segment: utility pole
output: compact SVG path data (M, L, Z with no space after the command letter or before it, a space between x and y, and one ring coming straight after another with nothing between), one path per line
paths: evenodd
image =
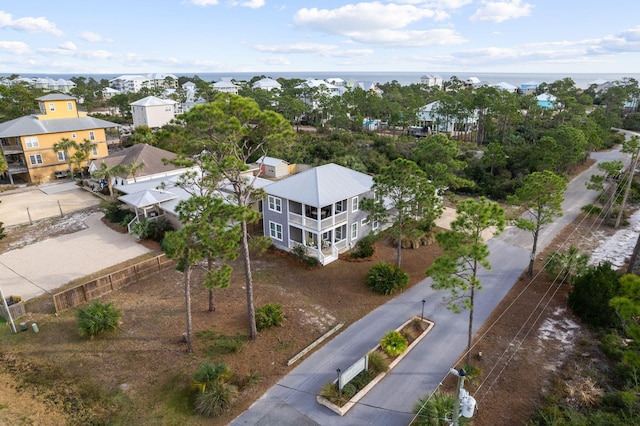
M450 373L458 377L457 388L452 416L452 426L459 426L459 421L461 404L460 397L466 374L465 370L461 369L457 371L451 367Z
M636 143L635 152L635 157L632 165L629 170L628 177L627 185L625 191L620 209L620 211L617 216L615 226L616 230L619 226L622 215L623 215L626 203L631 186L632 181L635 174L635 170L638 162L638 158L640 155L640 147L637 145L638 141L638 137L634 137L631 141Z
M2 300L3 305L7 313L12 333L17 333L17 329L16 328L10 311L6 300L2 291L2 289L0 286L0 297Z

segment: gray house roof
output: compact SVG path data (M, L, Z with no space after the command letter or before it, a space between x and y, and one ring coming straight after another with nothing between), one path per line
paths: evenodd
M50 93L52 94L48 94L41 97L36 98L37 101L44 101L63 100L76 100L78 99L72 96L58 93Z
M24 116L0 124L0 137L15 137L33 135L57 133L96 129L118 127L119 124L87 116L86 117L64 118L58 119L40 120L33 116Z
M152 106L171 105L175 105L176 101L163 99L153 96L149 96L144 98L143 98L134 102L130 103L131 106Z
M289 177L274 183L265 188L267 194L299 202L312 206L320 207L362 194L370 191L373 184L373 177L336 164L330 163Z

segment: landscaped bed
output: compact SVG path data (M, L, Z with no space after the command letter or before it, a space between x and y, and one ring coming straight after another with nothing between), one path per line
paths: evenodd
M431 330L435 324L428 319L417 316L411 318L406 322L396 329L385 334L380 343L343 373L339 372L340 378L333 381L324 386L317 398L318 403L322 404L338 414L343 416L387 375ZM344 378L345 373L348 377Z

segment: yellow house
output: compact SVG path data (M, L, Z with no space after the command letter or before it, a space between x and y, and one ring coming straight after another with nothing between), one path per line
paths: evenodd
M82 162L82 166L87 165L93 160L108 157L108 142L118 138L116 131L114 136L108 135L107 129L116 129L118 124L88 116L86 112L78 110L76 98L62 94L49 94L36 99L39 104L40 113L14 119L0 124L0 146L8 167L5 174L12 184L16 180L31 183L40 183L67 176L70 167L65 152L53 150L53 146L65 138L81 144L87 139L92 144L86 160ZM73 156L76 150L70 149L68 155Z

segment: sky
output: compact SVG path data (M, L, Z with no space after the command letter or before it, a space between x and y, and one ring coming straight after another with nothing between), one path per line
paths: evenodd
M360 1L318 0L110 0L105 2L81 1L3 0L0 4L0 73L21 74L97 74L344 71L349 72L414 72L433 73L451 71L517 73L639 73L640 69L640 2L636 0L613 0L609 2L574 0L395 0Z

